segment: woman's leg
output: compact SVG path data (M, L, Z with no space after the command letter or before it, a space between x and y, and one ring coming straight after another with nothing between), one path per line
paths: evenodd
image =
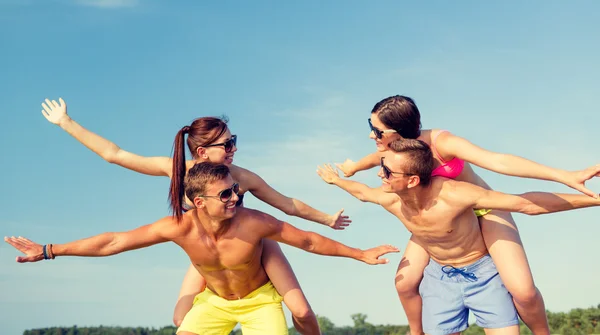
M496 266L503 283L511 294L517 310L522 320L531 330L535 335L550 334L544 303L541 293L535 286L533 278L517 227L510 213L499 211L494 211L479 218L480 224L485 243Z
M263 239L263 247L262 264L269 278L276 289L283 298L286 305L291 312L294 325L297 331L304 335L320 334L320 331L316 316L312 310L290 265L277 242L267 239Z
M176 305L174 310L173 319L175 326L179 327L185 316L192 307L195 296L204 290L206 286L206 282L194 266L190 265L182 283L182 284Z
M411 237L406 247L405 251L398 268L395 279L395 285L401 302L406 313L410 329L411 335L419 334L423 334L422 323L422 301L419 292L419 285L422 279L424 270L429 262L430 257L427 251Z

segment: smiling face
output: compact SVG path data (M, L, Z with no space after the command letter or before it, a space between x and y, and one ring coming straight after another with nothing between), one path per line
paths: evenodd
M387 150L382 156L378 175L382 181L382 191L390 193L401 193L420 184L420 177L409 169L411 164L406 161L411 158L406 153L397 153Z
M370 120L370 125L371 131L369 137L375 141L376 145L378 151L382 152L388 150L389 145L392 141L397 140L403 138L394 130L389 128L382 123L378 116L378 113L372 113Z
M194 202L197 208L204 209L206 214L213 219L221 219L223 220L232 218L236 213L236 204L239 199L238 195L239 189L239 185L233 181L233 178L228 174L226 178L220 180L216 180L206 185L206 188L204 193L194 198Z
M234 156L237 149L237 136L232 134L228 128L213 142L197 148L197 156L200 161L207 161L224 164L230 166L233 162Z

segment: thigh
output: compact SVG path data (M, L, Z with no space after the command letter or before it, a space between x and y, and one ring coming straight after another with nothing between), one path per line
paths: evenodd
M396 287L400 293L408 291L412 291L416 292L418 290L418 286L423 276L423 272L428 263L429 263L430 257L428 253L423 246L421 246L417 240L413 237L410 238L407 244L402 258L399 264L395 278Z
M263 250L262 263L269 279L277 291L283 298L290 312L295 315L305 315L311 308L308 301L305 296L295 275L291 266L286 258L277 242L267 239L263 239Z
M486 335L519 335L520 333L520 326L516 325L515 326L493 329L484 328L484 331Z
M527 294L528 291L535 291L533 278L517 227L510 213L501 211L491 211L493 212L479 218L482 233L485 242L490 254L503 281L509 291L515 295Z
M460 283L441 280L439 275L428 274L426 269L424 276L419 287L419 291L422 299L422 319L423 331L428 334L450 334L463 331L468 328L468 310L463 302L462 291L462 287Z
M242 334L246 335L260 335L264 334L283 335L288 335L288 327L285 318L281 303L267 303L256 308L251 311L245 312L241 319Z
M476 324L481 327L489 329L498 329L518 325L519 321L516 309L514 305L512 297L504 285L492 262L483 269L477 270L478 280L475 282L467 284L464 292L466 305L471 311L476 319Z

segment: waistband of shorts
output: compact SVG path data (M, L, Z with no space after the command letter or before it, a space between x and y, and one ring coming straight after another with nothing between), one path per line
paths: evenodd
M267 282L249 293L245 296L237 299L226 299L218 295L207 287L204 289L212 295L226 301L234 301L253 298L254 297L261 293L268 292L275 289L271 281L269 279Z
M429 265L427 266L427 270L430 274L437 275L446 275L449 274L442 269L447 268L453 268L466 273L472 273L476 272L480 269L489 266L490 263L494 263L490 255L486 254L474 262L468 265L460 267L455 267L448 265L444 265L439 263L433 259L430 259Z

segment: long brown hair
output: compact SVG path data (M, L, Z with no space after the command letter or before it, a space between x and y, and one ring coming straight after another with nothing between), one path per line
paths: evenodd
M227 125L228 120L224 117L219 118L215 117L202 117L194 120L189 126L185 126L179 130L175 138L173 146L173 161L172 172L169 195L170 208L177 221L181 220L183 213L184 187L184 180L186 173L186 163L184 143L184 136L188 133L187 144L193 158L197 158L197 148L211 144L226 132L228 128Z

